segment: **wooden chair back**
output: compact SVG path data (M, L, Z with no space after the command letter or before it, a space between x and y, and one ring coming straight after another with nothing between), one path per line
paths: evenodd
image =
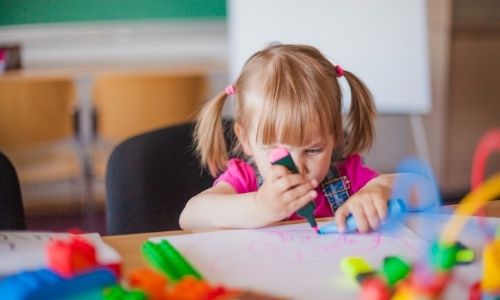
M140 74L130 73L132 74L109 74L100 76L95 80L94 98L97 115L97 128L98 136L106 139L119 141L134 135L170 125L182 123L191 120L207 95L207 82L204 74L170 74L166 73Z
M72 115L74 107L75 97L75 91L72 81L64 78L31 79L17 78L15 79L0 79L0 147L11 146L29 146L35 144L45 143L64 139L73 136L73 126Z

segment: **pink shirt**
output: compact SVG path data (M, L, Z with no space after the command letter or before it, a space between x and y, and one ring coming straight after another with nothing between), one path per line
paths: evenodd
M214 185L222 181L227 182L239 193L257 192L258 188L257 177L252 166L243 160L236 159L229 160L227 169L215 180ZM346 176L349 182L349 196L355 193L359 190L369 181L380 174L364 165L360 155L349 155L345 160L338 162L336 166L341 176ZM314 213L315 217L329 217L333 216L329 203L322 190L321 184L316 189L318 195L314 201L316 206ZM294 214L288 219L292 220L301 218L298 215Z

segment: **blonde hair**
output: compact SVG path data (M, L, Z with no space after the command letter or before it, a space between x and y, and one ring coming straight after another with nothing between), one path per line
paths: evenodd
M263 98L257 128L257 140L263 144L280 143L300 146L311 142L310 130L312 125L316 125L322 136L332 135L338 149L343 156L364 151L370 148L374 138L374 125L375 107L371 94L365 85L353 74L344 70L343 74L347 81L351 92L351 106L345 127L342 120L342 93L337 79L338 75L334 66L315 47L304 45L274 45L256 53L247 60L240 75L235 83L236 93L235 121L248 131L255 110L247 101L248 93L259 91ZM199 113L194 134L197 152L203 165L207 166L211 174L215 176L225 168L228 158L228 153L225 142L222 121L222 111L227 95L223 90L205 105Z

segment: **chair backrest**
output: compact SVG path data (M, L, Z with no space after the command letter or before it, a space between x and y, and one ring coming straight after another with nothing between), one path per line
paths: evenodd
M75 87L72 79L68 77L50 77L36 78L19 76L10 78L8 77L0 79L0 150L5 153L16 168L22 188L26 184L51 182L65 180L71 176L75 177L80 175L80 163L79 154L76 148L74 137L74 123L73 118L76 99ZM30 198L27 194L24 195L25 201Z
M0 226L0 230L18 230L26 228L24 212L21 194L20 187L16 171L14 167L7 157L0 151Z
M193 124L188 123L157 130L133 137L123 142L115 148L109 160L106 178L107 204L107 226L108 234L120 234L180 229L178 219L187 201L193 196L212 185L213 179L199 164L198 159L193 151L194 147L192 138ZM234 140L233 134L228 134L227 141ZM230 127L231 123L227 121L226 128Z
M75 93L73 82L69 79L63 78L47 78L41 79L25 78L0 79L0 129L0 147L17 146L26 146L60 140L70 137L73 133L73 126L72 111L74 107Z
M94 102L96 109L98 123L97 126L98 136L110 140L119 141L137 134L175 124L179 124L191 120L195 112L203 102L207 94L207 81L205 75L201 73L147 73L143 74L131 73L102 74L96 78L94 86Z

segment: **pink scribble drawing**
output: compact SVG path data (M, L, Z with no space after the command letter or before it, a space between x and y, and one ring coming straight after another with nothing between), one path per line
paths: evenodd
M244 231L245 239L240 241L243 231L232 231L222 235L208 235L203 238L197 239L182 249L189 258L202 263L204 269L216 273L229 267L236 268L241 272L245 270L254 270L259 269L264 270L270 267L286 264L297 264L324 261L333 257L342 257L348 255L364 256L377 251L382 245L403 247L409 251L414 252L420 251L403 237L395 235L392 231L376 232L368 234L346 234L318 235L307 228L285 228L281 229L271 228L251 231ZM222 247L213 247L218 244Z

